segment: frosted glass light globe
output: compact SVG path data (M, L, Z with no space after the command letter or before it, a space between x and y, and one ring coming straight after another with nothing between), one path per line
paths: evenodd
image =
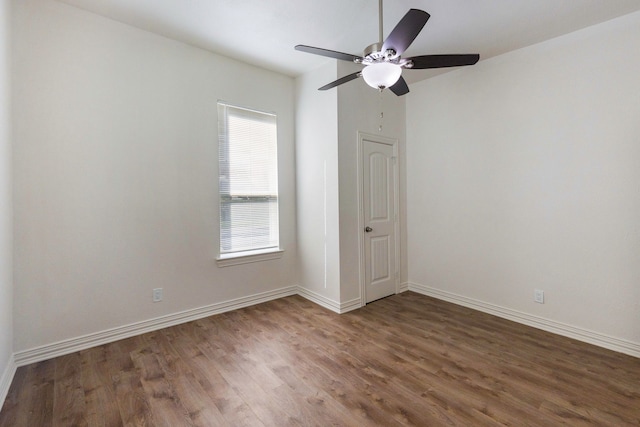
M402 71L401 67L396 64L388 62L379 62L366 66L362 71L362 75L366 83L370 86L377 89L383 89L394 85L400 78Z

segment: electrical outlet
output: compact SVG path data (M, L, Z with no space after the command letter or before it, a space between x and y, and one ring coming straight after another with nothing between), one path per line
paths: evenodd
M544 304L544 292L543 290L535 289L534 292L534 302L542 304Z
M163 288L154 288L153 291L153 302L158 302L162 301L163 295Z

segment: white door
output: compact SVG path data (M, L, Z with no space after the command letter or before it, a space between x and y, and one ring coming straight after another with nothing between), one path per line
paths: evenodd
M362 144L363 201L362 199L364 224L363 231L364 235L365 301L370 302L396 293L396 269L397 261L396 257L395 220L395 167L394 146L364 138Z

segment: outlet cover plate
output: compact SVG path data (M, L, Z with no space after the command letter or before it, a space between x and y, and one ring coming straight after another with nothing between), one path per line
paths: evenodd
M153 291L153 302L158 302L162 301L163 295L163 289L161 288L154 288Z
M542 304L544 304L544 292L543 290L535 289L534 292L534 302Z

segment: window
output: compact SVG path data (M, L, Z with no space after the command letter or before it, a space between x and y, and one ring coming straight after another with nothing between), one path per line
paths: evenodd
M218 102L219 141L219 184L220 206L220 259L277 251L279 246L277 147L277 127L275 115L230 105Z

